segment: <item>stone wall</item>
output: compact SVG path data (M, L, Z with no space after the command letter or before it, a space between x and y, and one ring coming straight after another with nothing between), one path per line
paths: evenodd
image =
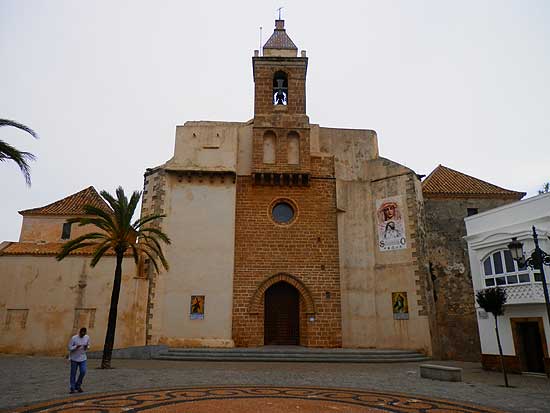
M91 340L91 350L98 351L102 349L105 338L116 259L112 256L106 256L93 268L89 267L90 257L70 256L58 263L53 256L13 256L5 255L0 257L0 283L3 287L0 291L0 352L8 353L60 355L65 354L69 339L81 327L86 327ZM122 283L118 311L115 348L145 345L145 308L147 293L147 283L145 279L137 276L136 267L132 258L128 257L123 260Z
M516 200L471 198L451 198L447 199L435 198L425 198L426 229L430 276L433 283L433 299L435 303L436 315L436 334L438 342L435 350L436 356L446 359L469 361L480 361L480 345L467 245L463 238L466 234L464 219L467 215L469 208L477 208L479 213L512 202Z

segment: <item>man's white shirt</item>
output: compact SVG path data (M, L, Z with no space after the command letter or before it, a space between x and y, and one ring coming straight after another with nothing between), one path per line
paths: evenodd
M90 339L88 335L81 337L78 335L74 335L71 339L68 348L69 352L69 359L76 362L81 362L87 360L86 351L89 347L90 343ZM81 347L76 348L80 345Z

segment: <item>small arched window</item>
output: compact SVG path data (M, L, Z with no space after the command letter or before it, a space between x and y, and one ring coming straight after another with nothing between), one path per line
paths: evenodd
M509 285L526 284L533 281L538 282L543 281L539 270L530 270L527 266L519 267L517 262L513 260L510 251L506 249L495 252L485 258L482 262L482 267L484 278L485 287L504 286Z
M276 135L271 131L266 131L263 137L263 163L270 164L275 163L276 155Z
M300 154L299 156L300 149L299 136L296 132L292 131L287 136L288 161L288 164L299 164Z
M278 71L274 74L273 81L273 105L287 105L288 101L288 78L286 73L282 71Z

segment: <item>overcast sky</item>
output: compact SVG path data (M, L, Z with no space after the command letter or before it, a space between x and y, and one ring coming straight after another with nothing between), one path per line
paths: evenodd
M251 57L259 45L259 27L263 26L263 41L272 33L277 7L282 6L288 34L308 54L307 107L311 122L331 127L374 129L378 134L381 155L406 165L421 174L427 174L440 163L504 187L534 195L543 182L550 180L550 0L396 1L194 1L59 1L0 0L0 118L14 119L31 127L41 136L37 142L23 132L1 127L0 138L38 156L32 167L32 188L28 188L15 164L0 163L0 240L18 240L21 219L18 210L42 206L91 185L111 191L121 184L127 191L142 189L144 170L169 160L173 151L175 126L190 120L245 121L253 117L253 86Z

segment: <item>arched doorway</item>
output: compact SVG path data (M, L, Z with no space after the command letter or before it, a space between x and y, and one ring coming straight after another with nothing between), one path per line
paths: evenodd
M297 289L285 282L279 282L274 284L266 290L265 294L264 317L264 345L299 345L299 293Z

